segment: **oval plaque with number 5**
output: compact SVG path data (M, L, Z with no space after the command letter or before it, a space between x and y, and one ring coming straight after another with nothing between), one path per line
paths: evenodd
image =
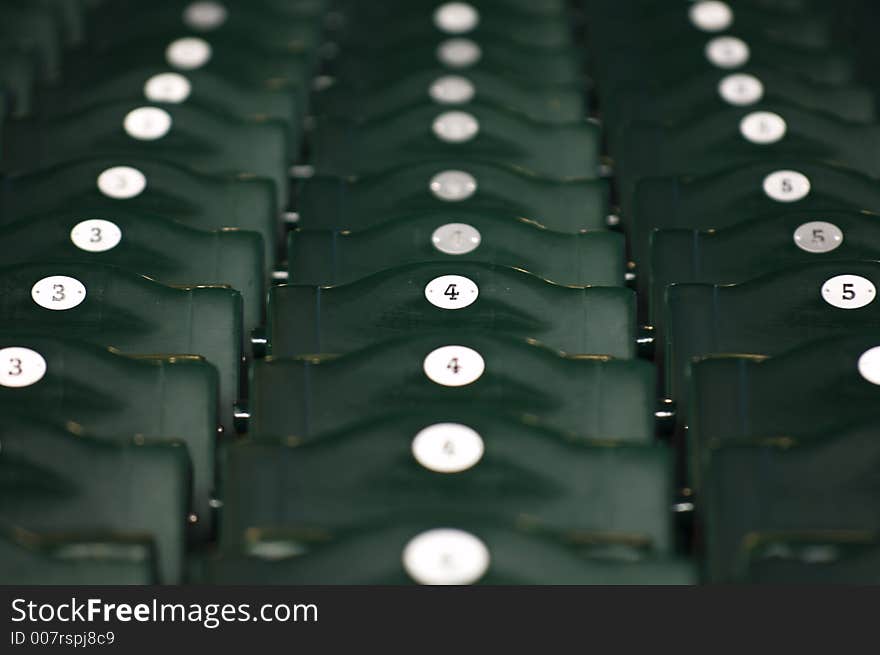
M873 302L876 296L876 289L874 284L866 278L855 275L840 275L829 279L822 285L821 294L826 302L835 307L845 309L857 309L865 306Z

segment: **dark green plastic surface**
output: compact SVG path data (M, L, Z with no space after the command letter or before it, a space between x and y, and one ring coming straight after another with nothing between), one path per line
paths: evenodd
M266 280L262 239L258 233L229 228L213 231L197 230L159 216L118 209L114 211L61 211L37 217L26 218L0 227L0 260L7 266L15 266L28 262L81 263L90 262L115 265L171 286L228 285L241 293L244 301L243 311L245 336L263 322L264 289ZM91 252L80 248L72 241L71 232L82 220L103 219L114 223L122 233L120 243L110 250ZM85 232L86 238L97 246L109 236L100 232Z
M58 166L85 156L124 159L128 157L154 158L180 164L196 172L227 177L252 176L268 178L274 182L279 206L286 204L288 193L288 163L295 155L286 138L286 126L278 122L233 120L185 105L163 107L172 120L166 135L150 140L132 138L122 125L131 110L151 105L142 101L123 101L101 106L54 120L9 121L3 134L2 166L5 171L22 173Z
M0 577L7 585L145 585L158 583L155 559L155 549L151 540L145 537L125 537L107 534L75 536L34 533L20 528L4 527L0 532Z
M475 261L518 268L558 284L575 285L623 286L625 267L624 237L620 233L604 230L592 230L577 234L568 234L544 229L526 220L493 211L456 211L451 209L404 216L363 229L335 230L300 229L289 233L288 248L290 281L299 284L327 285L348 283L379 272L384 269L419 262L456 263ZM479 232L479 244L474 250L461 254L446 253L435 246L434 235L437 229L450 224L463 224ZM469 246L472 231L458 231L462 244ZM444 241L442 247L450 249Z
M356 282L330 287L295 285L276 286L270 290L268 323L271 354L277 357L308 354L349 352L383 340L431 329L446 329L451 339L462 330L479 331L520 336L570 354L603 354L627 359L635 355L636 324L634 292L621 287L566 287L550 283L530 274L513 269L480 263L416 264L385 270ZM452 275L458 276L451 281L433 282L439 278Z
M703 496L707 526L708 578L714 582L729 582L734 577L737 555L750 534L757 532L821 533L838 531L876 533L879 527L877 514L880 450L876 421L870 424L843 428L798 439L783 436L728 444L712 451L704 473L706 482Z
M303 181L297 190L297 205L302 228L363 229L396 217L424 211L491 210L525 218L552 230L569 233L592 229L604 229L609 211L609 192L606 180L583 180L559 181L536 176L517 168L481 162L468 162L455 159L400 167L381 174L356 177L316 176ZM430 189L431 180L438 174L450 170L467 172L476 180L476 190L469 198L459 201L448 201L435 196Z
M106 440L128 440L138 436L148 440L172 439L184 442L193 463L193 505L201 520L198 528L204 536L210 527L212 511L209 502L215 488L215 457L218 417L217 395L218 383L216 370L202 359L191 357L172 357L132 358L69 338L32 336L18 331L0 331L0 348L21 347L33 350L42 356L46 363L46 372L42 379L30 386L16 388L0 387L0 405L5 413L15 413ZM14 362L3 361L2 366L13 366Z
M213 230L230 227L259 232L263 236L266 261L273 261L278 229L278 211L275 190L269 180L243 176L218 177L198 174L171 163L131 156L122 158L89 158L31 174L11 175L0 188L0 224L73 208L86 212L96 210L111 212L119 208L163 216L200 229ZM98 191L97 179L103 171L115 166L130 166L142 172L146 179L146 188L137 196L125 199L109 198Z
M666 331L665 344L666 393L684 408L687 395L685 377L692 359L713 354L736 353L776 355L818 339L875 330L880 326L880 304L873 299L860 308L839 308L826 302L824 288L826 282L840 275L860 276L871 281L876 289L880 283L880 263L873 261L852 261L844 260L802 265L736 285L682 284L668 287L664 323ZM857 291L844 289L839 282L827 292L839 297Z
M376 345L341 357L268 359L254 363L251 382L251 431L255 434L303 437L344 426L392 410L427 409L436 404L458 402L493 413L537 416L549 426L591 438L652 441L654 433L654 367L642 360L616 360L605 357L563 357L557 352L517 339L459 332L452 340L444 334L426 334ZM485 371L477 380L464 386L446 387L429 380L423 369L424 358L436 348L456 344L478 351L485 362ZM468 375L469 370L461 362L454 374Z
M0 270L0 318L7 325L35 335L73 337L98 345L114 348L126 354L153 355L201 355L218 369L220 383L220 413L223 426L232 426L233 405L239 399L239 371L242 349L241 297L236 291L223 287L172 288L114 267L95 264L29 264ZM39 306L32 298L32 289L38 281L57 274L78 280L85 289L85 299L72 308L56 311ZM59 292L65 295L74 291L69 289Z
M659 230L652 235L651 255L650 294L653 321L659 321L662 315L661 308L666 287L671 283L692 282L733 284L799 264L833 260L855 260L875 258L880 249L880 215L865 211L799 211L770 214L718 230ZM809 252L796 245L794 235L799 227L810 222L832 223L842 231L842 241L835 249L825 252ZM833 236L824 228L814 228L804 245L813 248L833 243Z
M480 582L484 584L660 584L692 585L696 583L696 572L691 564L682 560L656 558L639 544L627 539L597 540L589 534L547 532L527 523L515 526L485 517L480 520L450 512L427 517L415 516L339 531L308 529L253 534L244 553L233 551L209 563L207 580L213 583L236 584L244 581L272 584L413 584L401 563L401 553L408 542L423 531L440 527L466 530L485 543L492 562Z
M431 126L447 112L463 110L425 104L363 124L332 118L319 119L315 128L308 136L313 165L319 173L344 176L377 174L404 164L419 164L438 159L461 159L460 167L466 167L471 160L503 162L534 174L555 179L594 178L599 174L600 137L597 124L585 121L566 124L539 123L507 111L486 106L472 106L466 110L479 124L477 133L467 141L450 143L437 137Z
M383 417L301 440L259 438L233 445L225 451L225 505L223 515L223 538L234 543L249 529L318 524L329 530L382 521L385 514L418 513L425 515L453 508L478 515L487 513L513 521L523 518L546 527L605 535L630 536L655 552L668 553L672 547L671 514L673 472L671 453L665 446L606 440L591 441L513 418L485 414L466 407L450 406L440 411L416 411ZM451 422L465 425L478 433L486 449L479 461L466 470L452 473L435 472L421 465L412 455L412 439L426 426Z
M115 440L99 440L22 420L16 420L7 414L0 429L4 454L0 461L0 477L3 481L4 492L0 497L0 520L36 531L150 535L157 547L160 582L174 583L182 581L189 498L189 459L182 443L173 441Z

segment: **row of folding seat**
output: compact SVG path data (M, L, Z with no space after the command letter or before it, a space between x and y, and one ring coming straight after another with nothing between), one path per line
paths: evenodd
M6 485L0 514L3 582L179 582L185 579L186 554L212 538L219 500L218 439L236 428L235 412L246 396L243 363L250 359L249 335L262 332L265 290L272 273L289 192L288 169L299 156L308 85L317 65L325 8L321 0L238 2L105 2L77 0L0 1L4 65L0 69L5 114L0 139L0 167L4 176L0 200L0 407L7 417L0 428L0 468Z
M876 290L880 280L875 213L880 204L877 188L875 89L858 82L859 58L856 35L862 3L828 4L769 0L666 2L593 0L591 4L596 77L615 172L615 189L638 281L641 317L652 325L664 396L675 405L677 444L687 452L683 482L695 504L707 581L865 581L865 562L876 556L876 465L871 437L877 426L878 371ZM638 59L638 79L625 78Z
M875 404L880 383L877 311L875 110L870 3L846 0L832 11L819 0L582 1L589 57L572 26L579 20L563 0L375 3L311 0L140 3L90 0L0 0L0 169L0 320L0 471L8 490L0 504L0 578L7 582L570 583L689 583L697 574L680 550L673 519L676 456L682 454L679 511L695 507L704 580L712 581L861 581L876 579ZM655 403L660 395L675 409L674 448L656 436ZM652 327L657 367L640 358L640 321ZM220 517L218 553L200 556ZM245 424L249 438L234 443L217 435Z
M288 282L269 289L266 356L251 367L249 439L225 448L224 505L219 554L205 562L205 579L219 582L441 584L498 583L681 583L695 580L691 564L676 557L672 450L655 439L655 373L650 363L637 358L636 297L626 286L624 236L608 229L609 187L601 173L602 135L589 113L581 52L568 3L560 0L366 3L340 0L328 16L333 56L315 82L305 164L295 168L295 220L287 251Z

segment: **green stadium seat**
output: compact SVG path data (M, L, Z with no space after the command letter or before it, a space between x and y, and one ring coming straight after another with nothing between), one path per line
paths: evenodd
M225 451L223 537L234 540L251 528L317 525L334 530L381 520L383 515L407 512L425 515L451 508L503 517L513 523L521 517L553 529L617 535L633 535L648 542L655 553L670 553L672 548L673 461L666 445L583 439L514 418L487 415L471 409L451 406L440 411L399 413L302 440L260 438L230 445Z
M843 260L801 265L735 285L677 284L667 288L664 323L666 332L665 342L666 396L674 399L684 411L687 396L685 377L690 364L694 359L714 354L743 353L773 356L823 338L853 334L876 329L880 321L880 303L876 303L876 285L880 285L880 262Z
M347 48L347 56L335 62L329 71L341 84L358 83L372 86L387 78L401 79L425 71L435 71L438 75L445 72L478 69L505 78L536 80L538 86L577 83L582 80L581 62L582 52L575 47L550 49L505 42L500 40L476 42L470 38L437 36L410 45L404 58L397 51L383 51L370 48Z
M420 71L401 79L391 78L376 87L365 87L355 84L332 83L329 87L317 91L311 100L314 113L361 123L365 123L397 114L410 107L432 102L441 105L466 109L472 105L478 106L501 107L540 122L551 123L568 123L581 120L587 115L585 95L580 85L570 84L549 85L540 93L534 93L530 80L528 84L523 80L498 76L478 68L461 73L439 73L435 70Z
M312 229L363 229L399 216L425 211L492 210L524 218L555 231L574 233L584 230L605 228L610 211L607 180L552 180L532 175L515 168L486 163L466 162L454 159L400 167L382 174L345 178L327 175L318 175L302 181L296 191L298 212L302 227Z
M59 536L34 533L23 529L4 526L0 531L0 577L7 585L149 585L158 583L155 547L150 539L142 537L125 537L105 534L89 536Z
M5 171L27 172L61 165L84 156L112 158L140 157L162 159L183 165L196 172L229 177L244 175L268 178L274 182L279 206L286 204L288 195L288 163L294 153L286 138L287 125L264 120L247 122L222 116L185 105L158 107L142 101L124 101L91 108L83 112L52 120L9 121L4 131L2 165Z
M650 47L634 48L628 44L608 44L602 55L606 65L597 68L597 82L611 94L618 88L638 83L648 75L654 88L668 89L676 83L718 68L733 70L746 64L772 67L792 77L803 77L816 83L831 84L851 84L856 78L856 68L852 57L842 48L818 48L779 42L761 35L750 35L726 31L721 34L708 34L694 30L670 35Z
M223 0L223 7L235 15L240 11L252 11L255 6L262 13L277 14L279 18L303 18L321 16L330 8L329 0ZM108 10L118 10L123 13L127 10L138 10L144 8L140 0L114 0L110 8L100 7L94 14L98 15ZM191 10L192 0L164 0L161 7L176 8L179 17L183 18L185 10ZM198 22L195 27L201 26L202 30L210 31L204 23ZM216 14L212 7L206 10L212 15ZM196 13L206 12L205 8Z
M82 0L12 0L13 3L35 5L46 8L52 12L61 28L64 47L75 47L81 45L86 39L86 9Z
M407 517L335 531L311 528L267 533L253 530L242 552L232 552L209 562L207 580L213 584L240 584L245 581L271 584L356 584L360 585L457 584L655 585L695 585L697 573L688 561L653 556L643 541L624 536L553 532L530 525L526 520L515 526L487 517L477 521L466 514L447 512L429 516Z
M621 12L606 3L599 21L602 30L590 34L597 44L614 43L627 46L632 52L666 46L677 41L690 42L705 38L706 34L728 33L728 28L717 29L718 25L700 29L699 24L706 25L714 20L699 15L686 3L679 4L663 3L646 4L638 3L636 9ZM750 40L819 50L834 45L832 29L833 13L826 7L815 7L795 12L785 11L762 4L753 4L738 2L728 27L733 27L736 34Z
M275 85L305 89L312 70L312 53L279 51L255 46L248 39L231 35L193 35L182 25L170 38L134 38L126 42L124 47L110 49L86 48L71 58L62 85L71 92L114 77L136 68L163 63L186 75L190 70L206 70L235 84L269 87ZM100 66L94 65L93 61L100 61Z
M321 20L319 15L300 15L294 19L274 13L268 13L256 3L234 7L222 16L206 11L188 10L179 3L163 3L156 6L146 5L132 5L114 10L113 4L106 10L95 12L89 42L90 46L97 51L114 51L124 48L131 40L170 41L180 36L181 29L203 34L212 40L228 40L246 45L248 49L274 51L283 55L290 52L312 52L321 44Z
M96 439L6 415L0 431L3 447L0 471L4 492L0 497L0 518L7 523L21 526L32 531L62 531L92 533L148 534L156 544L160 582L179 583L183 577L183 562L190 505L190 464L186 449L180 441L148 441L131 437L128 441Z
M713 582L730 582L734 580L739 559L750 536L755 533L799 533L839 531L876 533L880 527L877 513L880 442L877 438L877 420L868 424L844 427L803 437L773 436L728 442L712 449L704 465L702 500L707 539L706 545L708 578Z
M342 356L277 359L272 357L254 363L250 389L251 433L302 438L368 418L384 412L417 408L426 411L437 403L465 402L492 413L536 416L550 427L592 438L650 442L654 438L654 368L645 361L592 356L565 357L556 352L520 339L491 336L485 333L457 333L454 339L431 333L376 345Z
M867 422L878 415L877 405L880 389L873 381L871 356L862 357L880 343L871 331L859 335L818 340L773 357L721 356L705 358L693 364L690 377L691 399L688 433L693 472L698 475L702 467L700 463L711 444L764 436L797 437L815 432L829 434L843 422Z
M33 55L24 50L2 45L0 49L0 107L0 122L4 122L3 112L9 116L22 117L27 116L33 109L33 97L37 76L37 63Z
M620 358L634 357L636 338L635 295L631 290L620 287L568 287L554 284L519 270L476 262L415 264L386 270L356 282L330 287L287 285L273 287L270 291L268 315L269 352L277 357L311 354L351 352L376 342L434 328L448 330L451 338L460 330L477 330L521 336L569 354L605 354Z
M534 174L556 179L593 178L599 174L600 135L597 124L584 121L567 124L539 123L504 110L483 106L463 109L440 107L425 104L363 124L329 118L318 120L315 128L309 135L310 154L315 168L319 173L346 176L377 174L403 164L421 164L437 159L459 158L462 167L472 160L502 161Z
M609 105L614 122L606 128L610 131L609 137L617 140L632 121L658 121L666 123L681 124L711 116L732 106L760 108L762 102L776 103L788 102L804 109L831 114L843 120L865 123L873 123L877 117L873 91L867 86L852 84L843 85L821 84L802 77L788 75L769 65L750 65L740 70L732 71L721 69L708 70L694 77L679 81L658 95L647 79L630 86L624 86L612 93L603 94L603 104Z
M640 181L636 189L632 209L622 211L628 230L630 251L640 270L650 271L649 240L653 229L689 228L694 229L720 229L762 216L799 211L880 210L880 191L875 180L845 168L811 162L803 158L788 158L743 166L712 176L651 178Z
M710 175L753 162L761 162L777 157L789 156L844 165L875 178L880 176L880 158L875 157L876 146L871 144L880 142L880 131L875 126L842 121L833 116L810 110L802 109L791 103L762 102L758 107L729 107L698 119L689 119L681 124L663 124L656 121L629 124L618 148L621 157L616 169L622 194L631 194L638 180L643 178L676 175Z
M270 181L246 176L217 177L198 174L174 164L144 158L126 157L120 158L89 158L35 173L8 176L0 188L0 224L74 208L83 211L114 211L118 209L161 215L199 229L212 230L229 227L258 232L263 236L266 262L274 261L279 215L274 188Z
M169 286L227 285L241 293L244 301L244 327L246 336L263 323L264 288L267 278L262 239L258 233L228 228L212 231L198 230L159 216L117 209L113 211L74 211L68 210L27 218L0 226L0 260L7 266L46 261L57 263L93 263L110 264L148 277Z
M301 121L305 106L302 90L294 85L232 82L214 72L203 70L177 71L159 61L123 71L109 79L96 80L87 88L69 89L62 85L41 88L35 112L42 117L57 118L120 101L144 100L161 106L185 104L232 119L252 121L261 120L287 123L288 139L291 144L300 143L302 136Z
M880 249L880 215L865 211L798 211L779 213L756 218L724 228L698 231L682 229L654 231L651 242L650 298L652 311L651 318L654 325L661 319L663 297L667 286L673 283L692 283L736 284L757 276L777 271L793 265L828 260L849 260L872 259Z
M569 234L542 229L528 221L507 214L485 211L425 212L399 217L365 229L345 230L298 229L290 233L288 243L289 280L298 284L321 285L345 284L377 273L384 269L420 262L455 263L476 261L520 269L555 283L567 285L623 286L626 268L623 234L606 230L591 230L576 234Z
M195 527L198 534L207 535L212 523L211 499L215 491L216 447L218 418L216 369L200 358L189 356L150 357L127 357L113 351L66 338L33 336L22 331L0 331L0 405L5 413L14 413L104 440L173 439L185 442L193 467L193 503L199 522Z
M755 534L747 541L746 564L737 573L742 581L751 584L841 584L860 585L877 584L878 546L875 534L847 531L798 534Z
M518 16L509 11L504 14L489 14L487 19L481 18L474 29L462 34L473 41L482 44L497 44L511 48L515 51L531 48L538 52L568 52L573 43L570 27L566 18L530 15ZM338 38L347 53L362 53L366 56L388 56L393 53L413 50L417 51L427 43L436 46L454 33L437 29L435 22L422 15L409 22L404 18L388 23L383 16L374 21L356 14L352 20L356 29L340 32ZM373 36L376 30L384 28L385 38L377 39Z
M221 423L229 430L232 426L234 405L238 401L242 340L241 296L237 292L225 287L198 286L185 288L168 287L141 276L111 266L69 263L65 264L28 264L0 270L0 317L5 323L34 336L65 336L116 349L125 354L167 355L188 354L202 356L217 368L219 374Z
M384 19L392 20L400 16L413 17L422 17L430 14L437 9L438 5L435 0L408 0L404 2L374 3L363 3L358 0L338 0L335 5L346 14L356 11L359 16L367 16L373 19ZM472 0L469 4L482 13L496 13L500 11L511 12L518 15L525 14L524 19L530 15L538 17L549 16L556 16L568 9L565 0ZM275 0L281 3L285 0Z
M0 5L0 40L7 46L12 46L33 55L38 64L39 79L44 82L57 78L61 68L62 45L61 25L52 10L35 2L8 2Z

